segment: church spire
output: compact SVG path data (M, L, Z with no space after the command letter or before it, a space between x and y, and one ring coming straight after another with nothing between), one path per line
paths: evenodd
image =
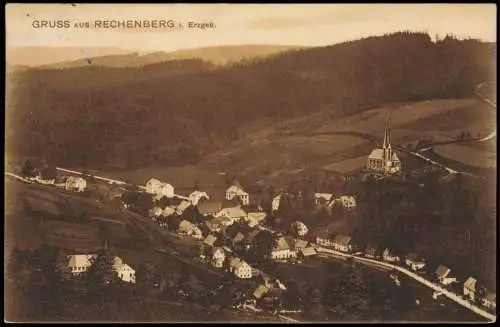
M389 133L389 119L386 115L386 123L384 135L383 148L385 149L390 146Z

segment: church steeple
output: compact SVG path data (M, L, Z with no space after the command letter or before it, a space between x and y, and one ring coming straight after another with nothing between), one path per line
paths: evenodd
M383 148L383 149L387 149L385 148L390 147L389 132L389 118L386 118L386 123L384 135Z

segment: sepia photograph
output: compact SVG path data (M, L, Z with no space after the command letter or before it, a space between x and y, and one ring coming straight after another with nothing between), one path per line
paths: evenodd
M5 91L4 323L21 323L491 323L497 320L497 205L496 4L108 4L33 4L9 3L5 5L6 62Z

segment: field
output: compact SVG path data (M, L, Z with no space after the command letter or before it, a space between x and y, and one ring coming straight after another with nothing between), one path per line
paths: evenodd
M466 145L450 144L446 145L441 145L436 147L434 151L439 155L443 157L454 161L459 162L468 166L479 168L492 168L496 167L496 153L489 153L486 151L482 151Z

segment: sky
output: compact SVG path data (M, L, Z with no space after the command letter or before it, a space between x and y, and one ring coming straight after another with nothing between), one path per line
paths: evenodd
M6 5L6 49L29 46L115 47L128 50L153 51L172 51L180 49L222 45L270 44L275 45L322 46L369 36L405 30L428 32L433 38L436 34L443 38L449 32L459 37L471 37L496 43L496 6L492 4L74 4L11 4ZM57 20L70 20L71 24L107 20L172 20L183 25L184 29L130 29L116 28L112 29L94 28L36 28L32 25L43 20L53 22ZM216 27L206 29L186 28L189 22L212 22Z

